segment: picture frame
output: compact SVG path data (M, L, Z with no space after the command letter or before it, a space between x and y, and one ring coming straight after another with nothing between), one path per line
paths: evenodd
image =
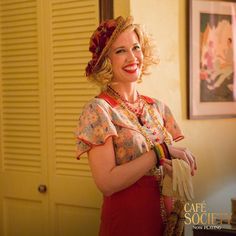
M188 119L200 119L223 118L236 117L236 1L218 0L189 0L189 69L188 74L189 74Z

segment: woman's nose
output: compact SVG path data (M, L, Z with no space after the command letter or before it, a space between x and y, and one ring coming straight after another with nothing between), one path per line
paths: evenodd
M133 51L129 51L127 60L129 61L133 61L137 58L136 57Z

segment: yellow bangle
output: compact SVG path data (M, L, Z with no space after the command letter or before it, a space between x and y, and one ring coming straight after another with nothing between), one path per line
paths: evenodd
M160 155L160 159L165 158L165 153L162 146L160 145L162 144L157 144L157 148L159 151Z

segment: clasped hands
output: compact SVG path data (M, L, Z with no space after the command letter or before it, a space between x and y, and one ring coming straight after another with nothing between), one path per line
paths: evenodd
M186 148L176 147L169 145L168 147L169 153L171 157L171 160L164 158L162 160L162 165L166 173L164 177L163 184L163 194L167 196L173 196L179 199L187 201L191 201L193 198L193 189L191 175L193 176L197 168L195 156Z
M193 177L197 169L196 159L194 155L186 148L173 146L174 145L167 145L168 147L169 152L172 159L179 159L184 161L190 166L191 172L191 174ZM167 174L172 175L173 171L172 162L172 160L166 159L166 158L162 160L162 164Z

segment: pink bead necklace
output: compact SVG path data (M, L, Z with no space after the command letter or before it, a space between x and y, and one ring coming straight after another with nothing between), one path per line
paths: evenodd
M123 102L128 110L135 114L138 120L139 124L143 126L144 124L141 118L141 116L142 116L145 104L146 103L142 102L142 99L139 93L137 91L137 99L132 103L127 100L121 96L118 92L109 86L107 86L108 90L109 91ZM130 104L135 105L135 103L139 103L138 104L137 108L130 106L132 105Z

